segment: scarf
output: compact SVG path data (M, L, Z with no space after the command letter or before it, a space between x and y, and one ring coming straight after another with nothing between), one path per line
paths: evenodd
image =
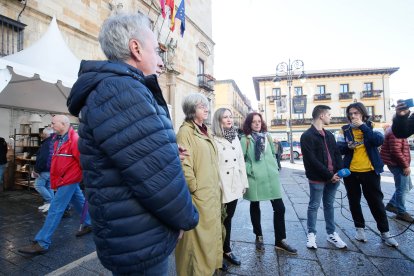
M255 159L256 161L260 161L261 160L261 156L265 149L266 133L252 132L252 134L251 134L255 143Z
M228 129L223 129L223 136L226 140L227 139L231 144L232 142L235 138L237 134L235 129L232 127Z

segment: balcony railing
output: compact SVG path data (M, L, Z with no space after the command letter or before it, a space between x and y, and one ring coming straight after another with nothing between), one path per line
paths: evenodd
M286 126L286 119L274 119L272 120L271 121L271 126Z
M353 98L353 94L355 94L355 92L343 92L339 93L339 100L345 100L349 99L352 100Z
M304 118L302 119L292 119L291 121L292 125L308 125L312 124L312 118Z
M370 117L373 122L380 122L382 118L382 115L371 115L371 117Z
M278 96L272 95L274 96L267 96L267 97L269 100L269 102L274 102L276 100L280 100L281 98L285 98L286 96L287 95L282 95Z
M345 124L349 123L348 119L345 117L331 117L331 119L330 123L333 124L341 124L341 123Z
M382 94L383 90L370 90L368 91L362 91L361 94L361 98L372 98L381 97L381 92Z
M206 90L210 91L214 91L214 83L215 79L210 75L206 74L199 74L197 75L198 81L198 86Z
M331 100L331 93L325 93L323 94L315 94L314 97L314 101L318 101Z

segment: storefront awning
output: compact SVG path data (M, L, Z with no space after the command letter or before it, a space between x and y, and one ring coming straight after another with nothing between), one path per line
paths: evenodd
M0 107L18 108L42 110L59 113L68 113L66 105L66 100L70 92L72 86L76 80L80 64L80 60L76 58L66 44L59 30L55 16L53 18L46 33L36 42L28 48L14 54L0 58Z

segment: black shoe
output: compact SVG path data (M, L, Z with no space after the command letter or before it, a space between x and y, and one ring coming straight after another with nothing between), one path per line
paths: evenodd
M241 261L231 252L229 253L223 253L223 255L224 259L225 259L234 265L240 266L241 265Z
M263 251L265 250L263 240L263 236L256 236L255 244L256 246L256 250L259 251Z
M80 237L92 232L92 226L88 225L83 227L81 227L83 228L76 233L76 237Z
M63 213L63 218L70 218L72 215L70 211L69 210L65 210L64 215Z
M277 242L275 246L275 247L277 250L281 250L293 255L297 255L297 250L292 247L291 246L287 244L285 240L280 240L282 241Z
M37 255L46 253L49 250L44 248L37 242L34 242L20 249L18 249L18 252L24 253L26 254Z
M220 270L226 272L228 271L228 266L223 260L222 267L221 266Z

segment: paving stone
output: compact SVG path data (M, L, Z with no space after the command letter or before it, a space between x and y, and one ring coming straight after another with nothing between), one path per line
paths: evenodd
M303 275L316 276L323 275L323 271L320 266L318 262L313 260L305 260L297 258L281 257L279 257L279 271L280 275Z
M379 271L369 259L361 253L350 251L329 250L323 249L317 249L317 255L323 270L326 275L340 275L344 273L347 275L353 275L357 276L364 275L380 275Z
M386 258L370 258L370 259L381 272L384 275L388 275L392 276L397 275L413 275L414 271L414 263L410 261L398 259Z

